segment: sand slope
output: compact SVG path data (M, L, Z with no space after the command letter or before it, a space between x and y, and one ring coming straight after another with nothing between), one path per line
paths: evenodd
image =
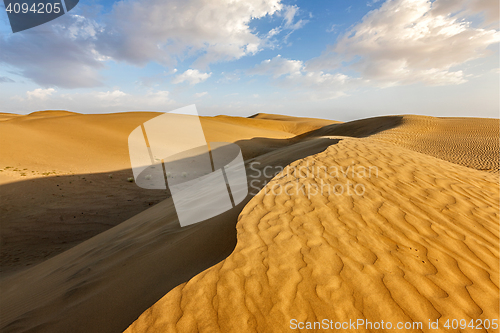
M284 166L291 164L254 197L249 196L240 206L208 221L180 229L170 198L42 263L1 280L0 327L1 332L120 332L129 327L126 332L288 332L290 318L300 321L366 319L373 321L418 321L478 318L498 319L498 243L499 195L497 174L476 170L456 163L480 166L494 157L496 120L477 120L478 128L487 127L483 140L465 140L474 136L463 123L469 119L456 120L449 128L432 125L442 119L413 116L378 117L345 123L257 114L254 118L216 117L201 120L208 140L237 142L247 159L247 175L260 187ZM29 133L18 142L31 143L40 149L38 167L52 167L49 157L54 154L65 168L79 165L72 160L65 163L58 150L29 139L32 132L59 143L73 157L81 156L79 151L72 152L89 133L113 132L103 141L89 139L83 149L91 160L96 156L110 162L103 165L95 161L86 164L91 173L122 167L128 157L119 143L129 130L154 114L91 115L59 114L32 120L18 117L3 121L12 141L16 133ZM80 188L83 194L90 188L101 213L131 194L141 201L140 192L131 192L113 201L103 201L99 195L106 193L104 179L92 178L101 186ZM100 142L108 142L118 153L100 153ZM70 126L76 131L79 123L86 128L68 143L61 139L73 136ZM477 149L478 154L470 154L464 144L494 146ZM447 151L453 151L459 158L453 164ZM17 207L30 207L22 197ZM0 190L17 184L11 181L1 186ZM322 187L324 192L314 195L315 186ZM427 153L418 152L426 146Z
M0 258L0 278L41 262L78 244L118 224L157 203L169 197L168 192L145 190L126 180L132 176L127 141L128 136L133 129L148 120L161 114L157 112L135 112L87 115L64 111L42 111L26 115L0 114L0 210L1 241ZM239 142L246 160L289 144L288 138L334 122L321 120L299 121L295 126L291 116L287 121L261 120L227 116L223 117L202 117L201 122L208 142Z
M380 134L376 138L384 141L393 143L423 153L445 160L479 170L498 173L499 169L500 143L500 121L496 119L474 118L441 118L417 116L405 116L401 126Z
M485 118L442 118L412 115L403 116L388 116L363 119L355 121L327 126L315 131L312 135L339 135L353 137L362 137L371 136L372 139L390 143L461 165L480 170L498 173L499 169L500 145L500 119Z
M423 331L428 332L427 323L439 319L442 325L449 319L498 319L499 307L499 193L497 176L455 164L401 147L413 140L415 150L422 138L400 130L400 139L397 131L366 138L345 138L324 152L293 163L303 174L294 169L282 172L246 205L238 219L238 245L228 258L174 289L143 314L126 332L289 332L291 319L302 321L320 321L326 318L335 321L358 320L404 322L424 322ZM468 135L462 136L466 125L464 119L454 131L448 134L435 129L426 137L439 140L441 146L433 147L436 154L442 148L462 156L457 161L467 160L476 166L490 158L491 147L466 148L480 142L478 138L462 147ZM297 182L307 187L352 183L363 184L366 190L362 195L320 193L308 196L315 191L280 193L278 188L293 187ZM314 170L319 167L355 168L356 173L347 172L336 177ZM378 167L378 177L362 175L360 169ZM475 161L468 149L484 152ZM396 145L381 142L388 137L400 143ZM479 143L487 145L493 142L488 139ZM457 134L458 141L451 140Z
M213 118L216 121L249 126L254 127L270 129L275 131L277 130L298 135L306 133L331 124L342 123L338 121L327 120L314 118L295 117L260 113L246 118L223 116L217 116Z
M121 332L129 325L147 308L176 286L228 256L235 246L236 238L235 224L239 213L250 197L232 210L204 222L188 227L180 228L171 197L120 224L72 248L37 265L0 280L1 295L0 310L0 331L5 332ZM296 160L323 150L336 141L326 138L318 138L302 142L295 142L284 139L275 144L276 139L259 139L255 146L272 142L271 146L282 146L273 151L248 161L256 163L246 173L257 181L254 186L262 186L267 178L261 170L267 165L284 166ZM82 202L89 204L88 200L94 199L93 206L98 205L100 214L107 215L109 209L99 201L99 193L95 193L87 198L79 198L77 206ZM37 238L30 240L25 238L26 245L36 248ZM92 189L102 191L102 179L88 178L100 183ZM81 232L82 225L68 224L77 232ZM46 235L58 225L54 223L42 233ZM126 195L127 189L114 188L121 194L116 197ZM30 231L36 236L38 232ZM15 186L10 183L4 186Z
M130 167L127 137L133 129L148 120L161 114L157 112L133 112L106 114L80 114L63 111L42 111L23 116L13 116L0 122L0 180L0 184L33 176L41 176L47 172L58 174L93 173L120 170ZM267 122L265 128L259 127L260 120L235 117L222 117L227 121L218 121L218 117L200 117L207 141L215 141L232 142L260 137L273 138L290 138L296 134L284 131L279 121ZM304 131L320 128L324 122L308 126ZM15 167L20 172L12 172ZM0 115L5 118L8 113ZM21 173L27 174L21 177Z

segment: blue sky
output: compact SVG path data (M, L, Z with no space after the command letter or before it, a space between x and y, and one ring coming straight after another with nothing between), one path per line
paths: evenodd
M466 116L499 117L499 9L497 0L377 0L297 1L263 0L234 1L226 0L129 0L123 1L81 0L78 6L69 13L46 24L15 34L11 32L5 11L0 12L0 111L24 114L43 109L62 109L85 113L96 113L138 110L170 111L189 104L196 104L201 115L225 114L246 116L261 112L346 120L389 114L419 114L437 116Z

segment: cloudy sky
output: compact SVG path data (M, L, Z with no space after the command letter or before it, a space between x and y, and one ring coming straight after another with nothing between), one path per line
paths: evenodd
M137 110L169 111L195 103L201 115L223 114L247 116L259 112L276 113L344 120L389 114L420 114L438 116L466 116L499 117L499 0L334 0L297 1L279 0L80 0L79 5L69 13L41 26L13 34L3 7L0 13L0 111L26 114L36 110L62 109L85 113L95 113Z

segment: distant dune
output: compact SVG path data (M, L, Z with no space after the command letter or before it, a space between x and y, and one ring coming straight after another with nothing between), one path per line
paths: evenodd
M25 116L12 116L7 120L7 114L2 114L5 120L0 122L0 169L10 166L14 168L28 168L28 178L32 173L55 172L61 174L67 174L105 172L130 168L127 141L128 136L133 129L148 120L161 114L156 112L134 112L107 114L80 114L63 111L41 111ZM223 116L225 117L202 117L202 122L207 140L232 142L260 137L269 138L288 138L335 122L322 120L303 122L291 125L286 121L274 121L268 125L269 121ZM20 179L19 174L4 170L0 179L3 183ZM293 132L287 130L293 128Z
M480 118L440 118L425 116L406 115L404 116L391 116L368 118L340 124L335 124L316 130L312 135L330 135L356 137L360 138L369 136L374 140L387 142L402 147L475 169L498 173L499 169L499 153L500 123L498 119Z
M179 226L171 198L166 199L119 224L37 265L1 279L0 329L4 332L237 332L290 332L292 319L302 323L329 320L340 322L362 320L374 322L423 322L423 329L407 331L444 332L443 326L448 319L499 319L499 188L498 169L499 121L495 119L392 116L371 118L344 123L317 119L258 114L249 118L219 116L203 118L202 123L208 140L235 142L243 148L249 177L258 180L256 189L236 208L202 223L183 228ZM42 171L60 165L60 173L128 172L126 144L121 142L135 126L156 115L152 113L123 113L110 115L85 115L71 114L31 119L25 115L0 122L1 169L9 163L18 170L24 167ZM90 190L96 200L106 193L106 182L99 178L99 187L85 186L79 191L72 189L71 198ZM2 188L14 191L21 186L19 171L7 171ZM125 197L119 197L101 205L97 212L102 213ZM11 202L12 207L30 207L23 198ZM439 320L441 330L428 330L428 322ZM50 217L57 210L36 210L32 213ZM1 228L8 224L13 235L17 227L4 217ZM17 142L19 148L4 148L4 142ZM11 219L22 224L21 214L12 214ZM142 192L128 192L138 201ZM86 156L88 161L78 166L77 161ZM35 175L28 181L37 181L43 175Z

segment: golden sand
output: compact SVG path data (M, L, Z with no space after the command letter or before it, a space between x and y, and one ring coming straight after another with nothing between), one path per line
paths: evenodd
M246 205L238 219L238 240L236 248L228 258L174 289L144 313L126 332L286 332L296 328L291 324L323 321L344 322L363 320L371 322L411 323L422 322L422 328L413 331L446 331L444 325L454 320L499 320L499 198L498 177L478 170L498 171L498 119L440 119L429 117L405 116L400 119L386 118L369 120L368 133L362 133L367 121L358 122L358 136L366 138L344 138L323 152L296 162L276 177ZM329 192L335 185L352 183L351 195L337 191ZM340 124L318 130L323 134L333 134L349 124ZM397 121L400 125L384 131L384 121ZM441 321L439 330L429 330L428 322ZM349 167L357 171L338 174L322 170L348 170ZM297 182L310 191L293 191ZM379 171L377 175L362 172L374 167ZM370 331L368 326L360 326L355 331ZM354 192L354 184L359 188L360 196Z
M378 117L343 123L315 119L259 114L249 118L219 116L201 119L208 141L234 141L241 146L246 159L248 175L260 170L259 184L271 180L257 195L251 196L236 208L202 223L183 228L179 227L171 198L166 199L119 224L37 265L1 279L0 328L3 332L153 332L291 332L290 321L313 322L326 319L338 322L361 319L373 322L422 322L424 332L444 332L443 324L449 319L499 320L499 239L498 120L490 119L401 116ZM61 173L130 172L125 138L131 130L157 113L127 113L107 115L50 114L15 117L0 122L1 163L40 171L58 166ZM72 198L91 189L96 202L102 202L97 212L104 213L126 197L98 199L108 194L105 180L96 179L102 186L86 185L66 195ZM81 198L44 212L34 209L31 213L49 217L74 205L79 209L92 203ZM19 171L7 171L2 188L19 194ZM262 172L266 166L284 170L275 176L266 177ZM25 199L14 196L9 207L27 207ZM13 213L9 222L22 227L23 215ZM440 330L428 330L428 322L440 319ZM30 182L57 177L33 175ZM128 189L128 194L140 200L142 193ZM16 142L17 149L4 147L1 142ZM40 193L56 183L42 183ZM86 156L87 160L81 166L76 162ZM24 154L35 154L36 159L26 158ZM120 182L112 190L124 189ZM25 224L26 231L36 225Z

